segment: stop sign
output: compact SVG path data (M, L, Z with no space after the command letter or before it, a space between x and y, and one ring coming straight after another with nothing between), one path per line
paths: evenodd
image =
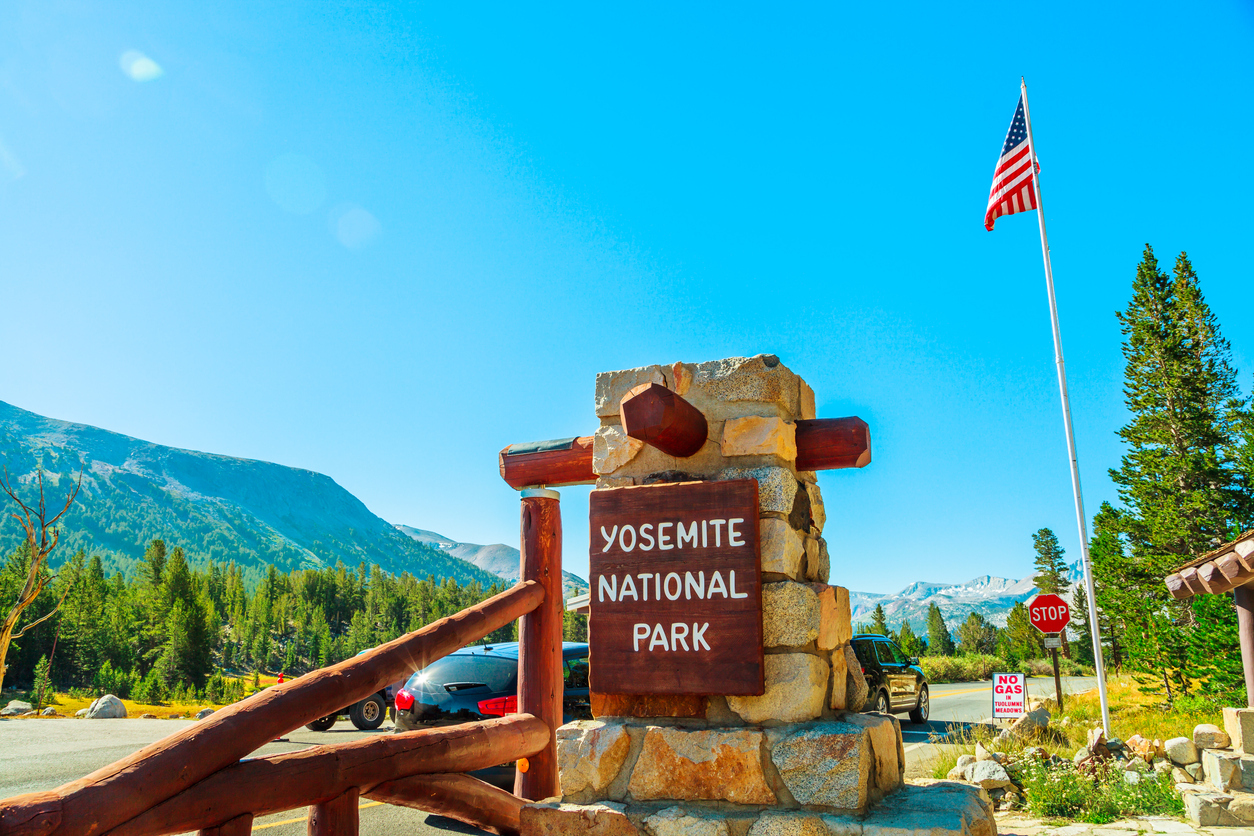
M1057 633L1062 631L1069 622L1070 618L1069 606L1064 599L1057 595L1051 593L1038 595L1028 606L1029 617L1031 624L1039 630L1046 633Z

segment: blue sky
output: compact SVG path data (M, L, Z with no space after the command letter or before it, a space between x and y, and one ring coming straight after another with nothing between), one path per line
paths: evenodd
M876 460L864 470L823 473L834 584L887 593L916 580L960 582L985 573L1019 578L1031 571L1031 532L1051 525L1073 559L1078 553L1035 215L1017 215L983 230L984 201L1023 74L1029 84L1087 507L1115 497L1106 469L1118 464L1122 369L1117 322L1144 242L1167 264L1187 248L1249 388L1254 365L1250 259L1251 50L1254 9L1249 3L1168 4L688 6L232 3L154 5L10 1L0 6L0 284L4 305L0 398L32 411L174 445L324 471L383 517L475 542L517 541L517 497L496 475L496 451L512 442L592 433L594 373L650 363L773 352L815 387L821 416L861 415L872 427ZM587 572L587 488L563 490L567 569Z

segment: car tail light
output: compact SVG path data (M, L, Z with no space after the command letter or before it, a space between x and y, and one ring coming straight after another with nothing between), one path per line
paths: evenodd
M494 698L478 702L478 707L481 714L493 716L503 716L518 712L517 695L511 695L509 696Z
M865 666L860 666L861 671L865 676L866 670Z
M397 694L395 698L395 707L399 710L407 710L411 709L414 703L414 696L406 690L402 689Z

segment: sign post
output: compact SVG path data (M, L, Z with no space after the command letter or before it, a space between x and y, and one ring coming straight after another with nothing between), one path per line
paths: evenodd
M1056 690L1056 695L1059 711L1063 711L1063 700L1059 666L1058 649L1061 644L1061 633L1069 622L1070 618L1069 606L1066 601L1056 594L1050 593L1039 595L1028 606L1030 621L1037 629L1047 634L1045 640L1045 646L1051 650Z

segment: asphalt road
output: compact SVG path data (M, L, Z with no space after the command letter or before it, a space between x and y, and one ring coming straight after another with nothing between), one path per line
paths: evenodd
M92 772L192 723L184 720L142 720L0 719L0 798L28 792L51 789ZM933 742L944 737L954 725L961 727L987 720L991 712L991 684L986 682L931 685L931 720L925 724L912 724L904 714L900 715L907 758L907 775L924 774L933 752ZM483 833L460 822L375 802L363 801L360 813L362 834L404 834L408 836L442 836ZM343 742L392 731L390 722L375 732L360 732L344 719L327 732L311 732L303 728L254 752L254 756L300 750L312 745ZM306 808L259 818L254 824L253 831L267 831L267 836L300 836L306 832ZM1063 678L1065 693L1076 693L1097 687L1094 678ZM1030 678L1029 690L1032 695L1053 696L1053 678Z

